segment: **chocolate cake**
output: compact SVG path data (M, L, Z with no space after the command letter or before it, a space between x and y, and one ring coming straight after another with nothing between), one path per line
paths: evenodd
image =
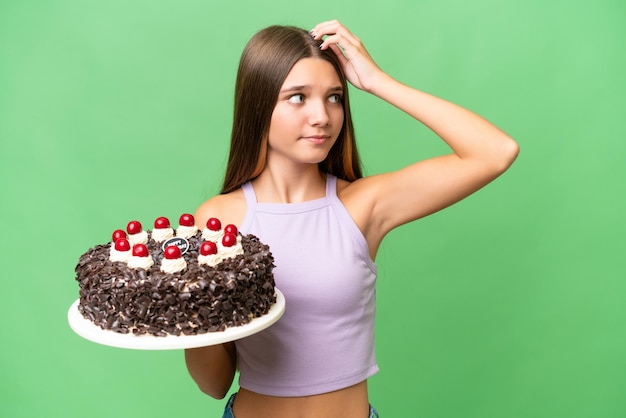
M126 334L163 336L172 335L192 335L222 331L227 328L242 325L267 313L276 300L273 273L273 258L269 248L253 235L243 235L231 224L222 229L219 220L211 217L203 231L193 226L193 217L186 213L179 219L180 227L175 231L170 227L167 218L156 218L153 231L143 231L139 221L129 222L125 231L116 229L109 243L96 245L81 256L75 270L78 283L80 299L78 309L83 316L103 329Z

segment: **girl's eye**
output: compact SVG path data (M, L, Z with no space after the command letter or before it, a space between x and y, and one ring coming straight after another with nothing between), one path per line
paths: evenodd
M290 103L299 104L304 102L304 95L302 94L294 94L288 98L288 100Z
M340 103L341 101L341 95L339 94L333 94L329 97L329 101L332 103Z

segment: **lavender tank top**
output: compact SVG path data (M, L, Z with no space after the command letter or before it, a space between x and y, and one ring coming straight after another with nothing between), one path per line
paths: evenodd
M337 178L327 174L326 197L315 200L292 204L258 203L252 186L249 182L242 186L247 202L247 212L240 228L242 233L255 235L268 244L275 258L275 283L286 299L285 313L277 322L262 332L237 341L236 346L240 373L239 386L261 394L276 396L305 396L324 393L344 388L363 381L378 371L375 355L374 336L376 266L370 257L365 238L337 196L336 191Z

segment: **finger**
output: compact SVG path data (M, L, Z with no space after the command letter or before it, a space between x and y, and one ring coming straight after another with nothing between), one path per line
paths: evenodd
M333 36L335 35L340 36L348 40L353 43L359 42L358 38L346 29L342 27L334 27L332 28L321 28L316 32L311 35L316 39L325 39L325 37Z
M336 28L336 27L341 24L336 20L331 20L329 21L321 22L316 25L315 26L315 27L311 29L310 33L315 35L319 37L322 32L327 33L328 33L330 27L331 28Z
M345 67L348 63L349 61L344 54L343 50L338 46L337 45L339 44L330 44L329 47L337 56L341 64Z
M324 40L320 45L320 49L324 50L334 45L339 47L344 55L348 60L355 56L359 54L363 54L363 49L359 41L357 39L356 41L340 35L335 34L327 36Z
M325 36L329 36L335 34L343 36L347 39L354 43L359 42L358 38L351 33L348 29L339 22L335 20L332 21L324 22L317 25L310 32L314 39L321 39Z
M350 41L346 38L340 35L334 34L326 36L320 45L320 49L327 49L331 45L339 45L343 49L350 46Z

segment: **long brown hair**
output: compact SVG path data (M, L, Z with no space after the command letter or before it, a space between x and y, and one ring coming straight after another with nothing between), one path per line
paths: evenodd
M231 192L261 173L266 163L267 143L271 117L282 85L291 69L300 59L313 57L323 59L331 63L336 70L344 91L342 102L344 113L343 126L335 143L325 160L319 163L319 169L348 181L353 181L362 177L361 166L356 145L349 104L347 83L341 64L333 51L329 49L320 50L319 45L305 30L291 26L270 26L260 31L252 37L244 49L240 60L235 89L234 114L229 157L221 193Z

